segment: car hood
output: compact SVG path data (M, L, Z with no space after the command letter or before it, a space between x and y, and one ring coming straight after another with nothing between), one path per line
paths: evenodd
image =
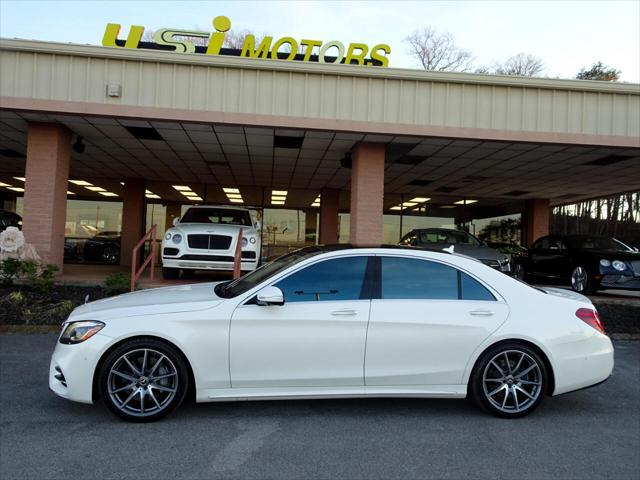
M222 235L237 236L240 229L243 229L245 234L251 234L257 232L254 228L250 226L203 223L178 223L178 225L170 229L172 231L176 231L185 234L215 234Z
M454 252L481 260L491 260L502 261L506 259L506 255L486 246L476 246L460 244L454 244ZM429 248L443 249L451 247L451 244L441 243L435 243L433 244L429 244Z
M640 252L621 251L617 250L597 249L576 249L580 254L589 255L600 258L611 260L626 260L630 261L635 260L640 260Z
M572 300L591 305L592 303L587 297L571 290L551 287L535 287L551 295Z
M87 303L76 308L71 314L70 319L99 319L94 315L107 314L111 316L124 316L145 315L194 311L207 309L216 306L224 300L214 293L215 284L222 282L212 282L142 290L103 299Z

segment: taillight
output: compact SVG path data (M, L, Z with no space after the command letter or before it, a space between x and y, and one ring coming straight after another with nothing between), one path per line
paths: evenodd
M581 308L576 311L575 315L580 319L589 325L593 328L606 335L606 333L598 314L595 309Z

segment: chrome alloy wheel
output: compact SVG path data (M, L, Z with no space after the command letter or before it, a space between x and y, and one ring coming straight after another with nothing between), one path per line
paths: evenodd
M577 266L573 271L571 277L571 283L574 290L578 292L582 292L586 290L588 282L588 274L586 270L581 266Z
M165 355L153 349L142 348L129 351L116 360L109 372L107 382L108 393L114 405L120 410L128 415L142 417L154 415L165 409L172 401L178 390L178 372L173 362Z
M506 350L495 355L487 364L483 372L482 382L484 394L493 407L502 412L509 413L518 413L526 411L534 404L542 392L542 371L537 361L527 353L517 350Z

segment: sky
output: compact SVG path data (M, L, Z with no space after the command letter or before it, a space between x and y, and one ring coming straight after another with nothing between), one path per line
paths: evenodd
M293 1L151 1L102 1L80 0L72 1L0 0L0 37L17 38L99 45L107 23L120 23L125 33L131 24L141 25L148 29L173 28L212 31L211 21L215 16L224 15L230 17L233 30L250 30L258 34L268 33L277 38L289 36L299 39L339 40L344 43L357 42L372 45L385 42L391 46L389 66L397 68L418 68L418 64L407 52L407 45L402 41L410 32L430 26L440 32L450 32L460 47L470 50L474 57L474 66L490 66L520 52L530 53L541 58L545 65L543 76L573 78L580 69L599 60L622 71L621 81L640 83L640 0L571 1L551 0L521 1L514 0L418 1Z

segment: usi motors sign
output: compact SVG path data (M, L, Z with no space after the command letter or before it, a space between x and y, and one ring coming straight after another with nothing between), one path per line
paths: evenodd
M119 40L118 36L121 28L120 24L107 24L102 42L102 46L135 49L150 49L172 51L180 53L196 53L208 55L227 55L251 58L267 58L296 61L388 67L388 55L392 52L388 44L377 44L371 47L363 43L353 43L345 44L336 40L325 42L313 39L297 39L287 36L276 39L267 35L259 41L251 34L245 35L242 49L223 48L226 33L231 29L231 20L223 15L213 19L214 32L162 28L153 34L153 41L143 41L144 27L135 25L131 27L126 40Z

